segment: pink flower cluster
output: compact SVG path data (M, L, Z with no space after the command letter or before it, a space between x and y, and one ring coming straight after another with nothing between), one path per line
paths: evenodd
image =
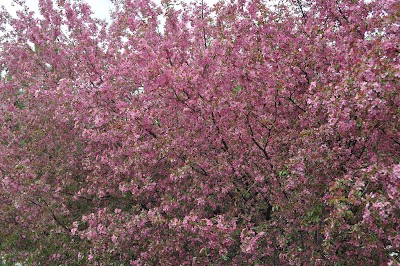
M400 52L399 1L327 0L274 1L244 0L221 1L210 7L202 1L178 4L174 1L126 0L116 1L110 22L95 19L88 5L74 0L39 0L40 17L24 7L15 17L0 9L0 255L9 261L37 265L351 265L398 265L400 249Z

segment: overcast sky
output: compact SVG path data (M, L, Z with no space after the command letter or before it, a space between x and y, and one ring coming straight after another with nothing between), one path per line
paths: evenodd
M92 9L96 17L103 19L108 19L109 17L109 11L111 7L112 9L112 5L110 0L84 0L92 6ZM12 7L13 0L0 0L0 5L4 5L8 10L15 12L16 8ZM38 11L38 0L26 0L27 4L31 10L35 11L36 14ZM210 5L211 5L217 2L217 0L203 0ZM157 3L161 2L161 0L156 0ZM186 2L191 2L188 0L183 0Z

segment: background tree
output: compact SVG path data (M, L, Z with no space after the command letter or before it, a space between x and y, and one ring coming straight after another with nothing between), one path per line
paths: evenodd
M37 17L26 8L13 19L4 9L0 16L2 27L0 62L2 73L0 84L1 114L0 176L1 252L10 261L24 261L34 264L69 264L193 265L353 265L398 263L400 246L399 205L400 183L399 10L398 1L282 1L278 4L260 1L219 2L211 8L202 2L176 5L173 1L163 1L161 6L146 0L116 2L111 24L93 18L89 6L80 2L40 0L41 17ZM165 17L165 26L161 26L161 17Z

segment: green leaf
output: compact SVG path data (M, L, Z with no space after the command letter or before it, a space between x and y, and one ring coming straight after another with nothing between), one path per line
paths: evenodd
M236 94L242 90L242 86L238 85L233 89L233 93Z

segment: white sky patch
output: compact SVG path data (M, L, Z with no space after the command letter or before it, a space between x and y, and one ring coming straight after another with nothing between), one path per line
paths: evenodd
M110 0L84 0L84 2L87 2L91 7L95 17L101 19L105 19L110 22L110 12L113 8L113 5ZM4 5L9 12L14 15L18 8L16 4L15 5L13 0L0 0L0 6ZM39 14L38 4L38 0L26 0L26 3L30 10L35 12L35 14ZM219 1L217 0L204 0L204 2L211 6ZM161 0L155 0L156 4L160 5ZM188 3L192 1L187 0L182 1Z
M110 20L109 12L113 9L113 6L110 0L86 0L87 3L91 5L92 9L92 10L97 18ZM204 0L204 2L211 6L218 2L218 0ZM154 0L154 1L157 5L161 5L161 0ZM183 0L183 2L190 3L188 2L192 2L188 0Z
M110 10L114 9L113 8L113 5L110 0L86 0L86 1L91 7L95 17L96 17L100 19L105 19L108 21L110 21Z
M5 7L10 13L10 14L14 16L18 10L21 10L20 6L17 4L15 4L13 0L0 0L0 6L5 6ZM35 12L35 14L37 14L39 13L38 4L38 0L28 0L27 3L27 5L30 10Z

